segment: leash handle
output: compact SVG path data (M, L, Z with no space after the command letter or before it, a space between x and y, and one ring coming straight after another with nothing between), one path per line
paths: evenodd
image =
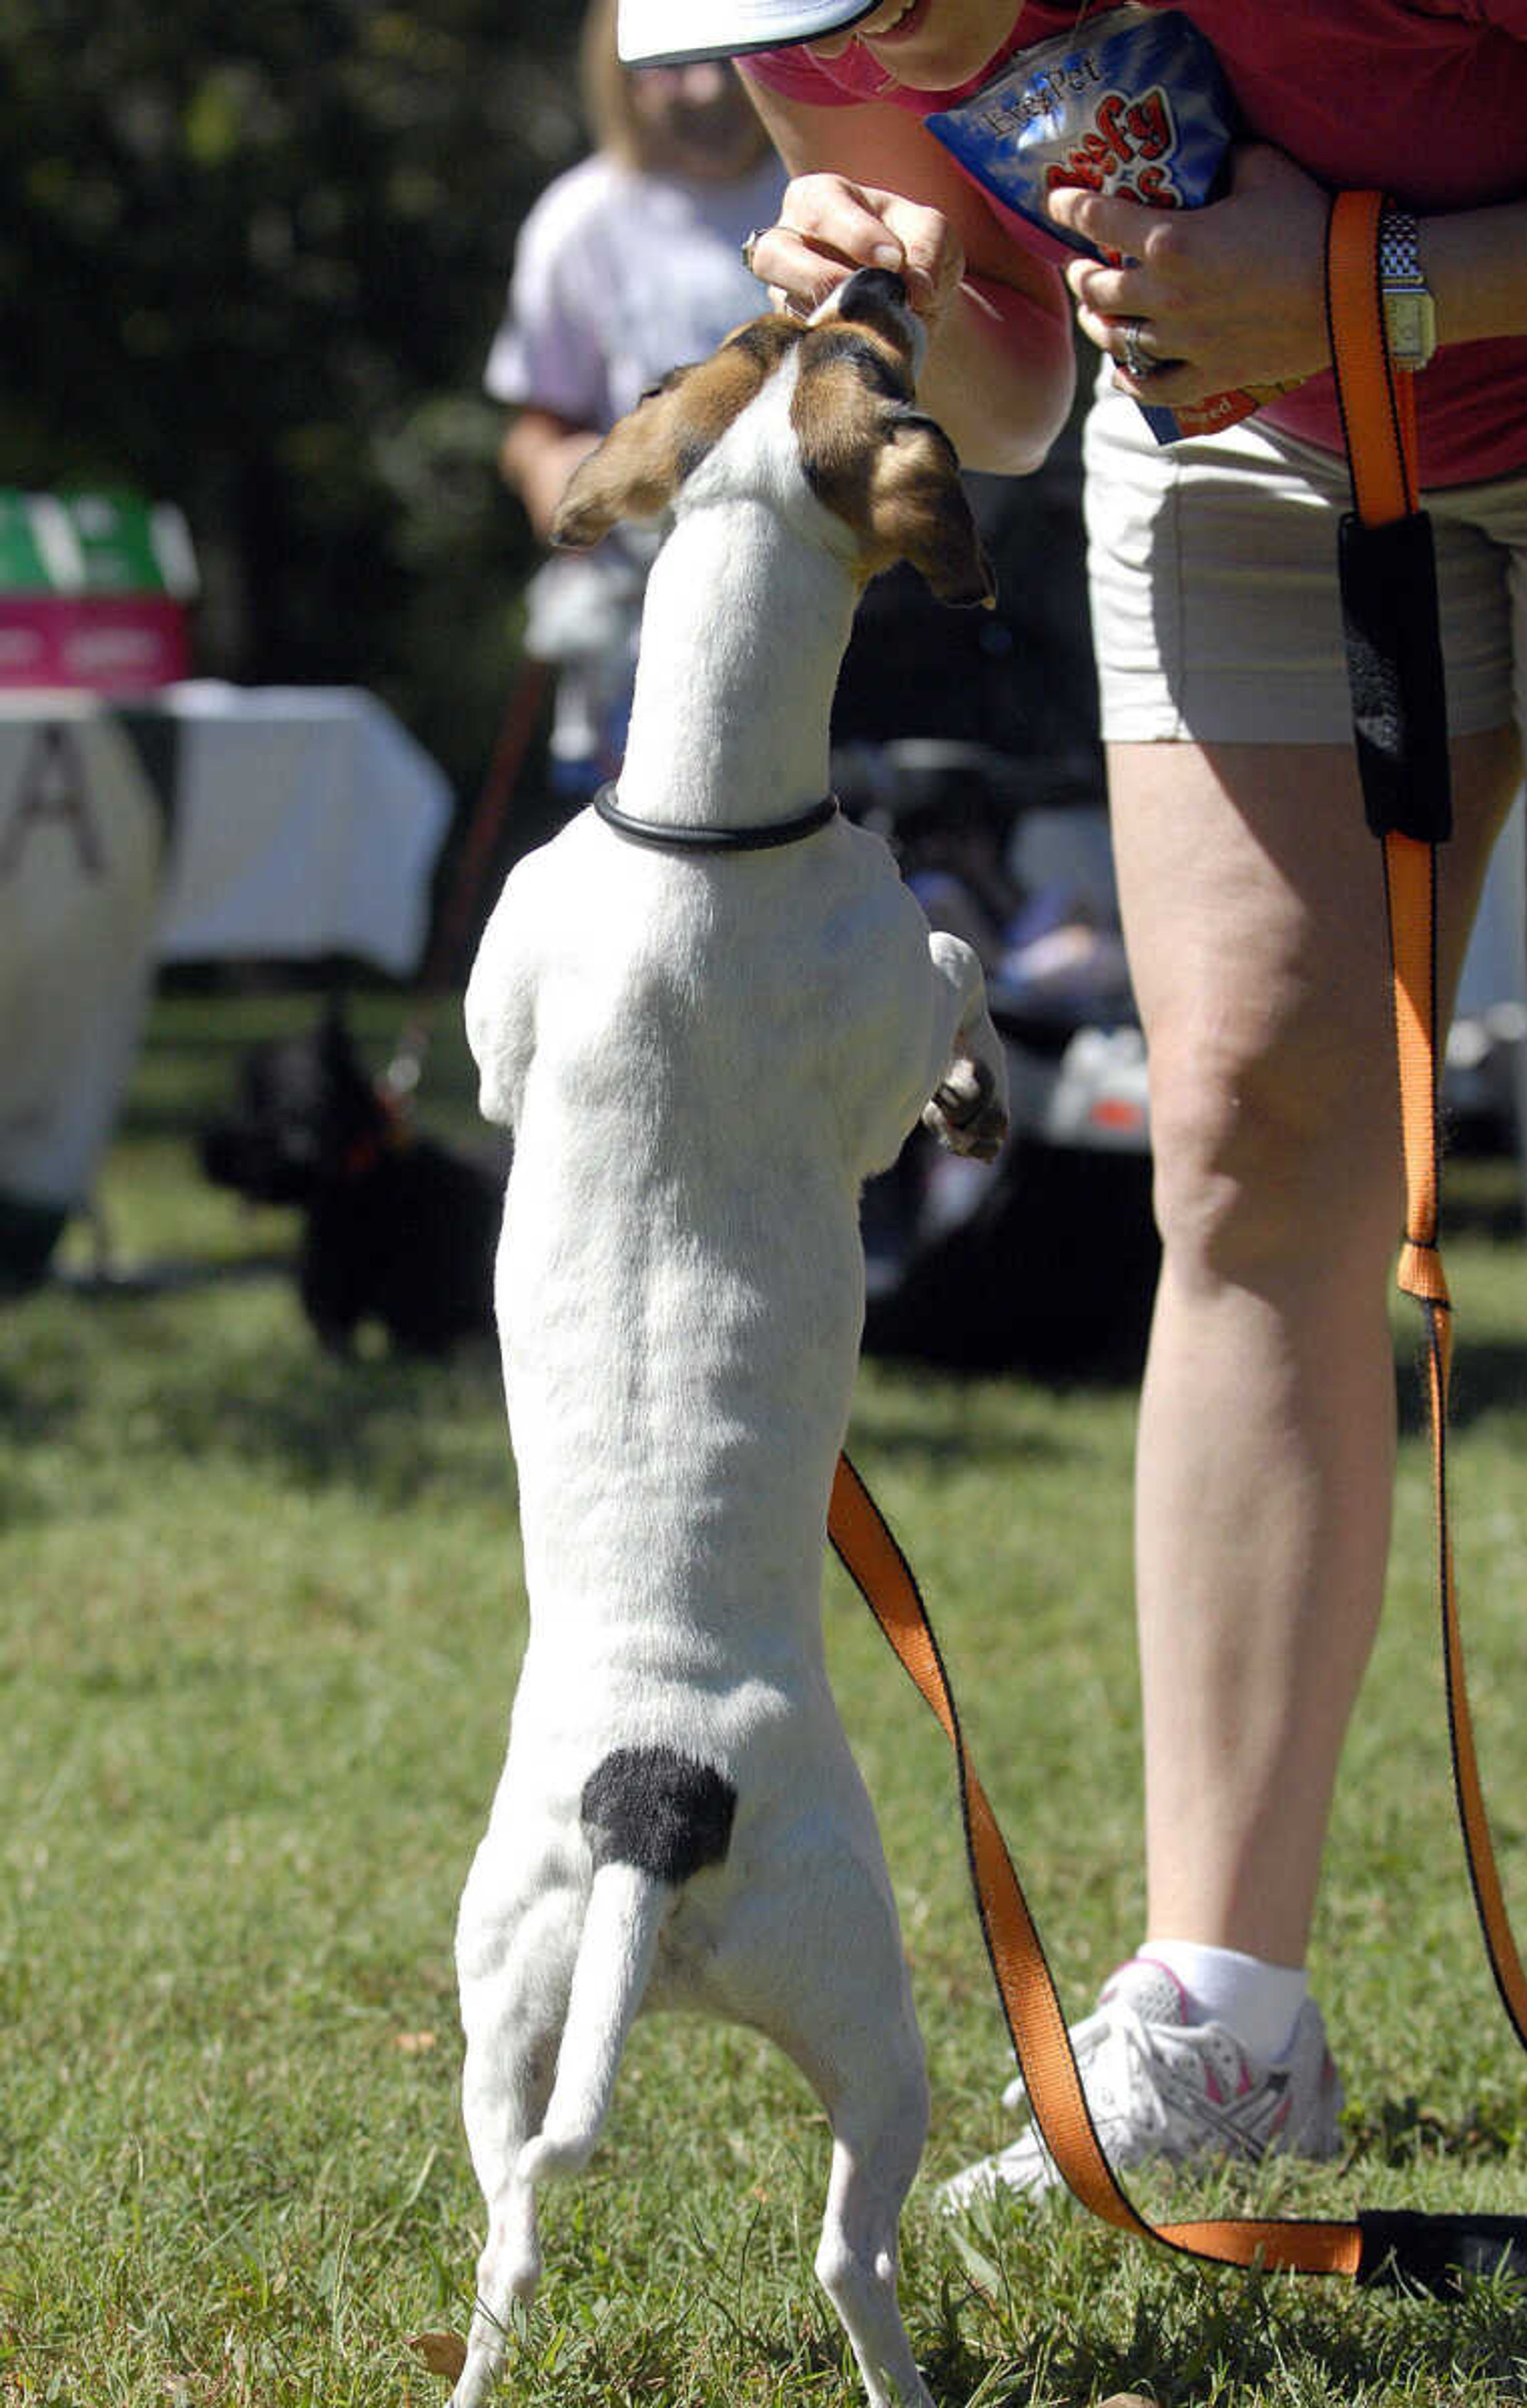
M1387 349L1378 265L1378 237L1383 194L1352 192L1336 196L1328 222L1326 258L1327 320L1355 505L1339 528L1339 578L1355 747L1369 826L1381 839L1396 833L1433 846L1450 834L1450 765L1434 541L1430 519L1420 508L1414 377L1393 369Z

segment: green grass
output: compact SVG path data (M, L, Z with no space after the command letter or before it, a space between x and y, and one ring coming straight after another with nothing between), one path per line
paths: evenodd
M273 997L158 1006L103 1191L123 1254L192 1257L225 1275L136 1296L57 1285L0 1313L0 2403L129 2408L426 2408L447 2389L407 2348L410 2333L465 2328L480 2213L459 2128L451 1934L455 1899L495 1780L523 1616L512 1484L490 1349L435 1367L320 1355L284 1276L233 1274L292 1243L286 1215L249 1215L198 1181L188 1135L225 1096L241 1045L310 1006ZM1133 1398L1121 1387L958 1381L871 1366L862 1381L854 1449L923 1575L978 1759L1028 1883L1064 1998L1077 2013L1139 1922L1138 1777L1128 1542ZM752 2035L656 2018L637 2030L607 2139L588 2176L548 2200L548 2283L515 2353L506 2397L547 2408L662 2401L671 2408L839 2407L858 2397L838 2332L809 2275L826 2167L821 2114L792 2071ZM1434 1640L1424 1444L1406 1439L1391 1609L1338 1798L1314 1968L1350 2091L1349 2159L1334 2171L1273 2169L1223 2185L1224 2197L1340 2215L1361 2203L1512 2209L1524 2203L1523 2070L1492 2003L1453 1833ZM1086 2403L1127 2387L1165 2402L1499 2402L1527 2399L1527 2301L1505 2283L1477 2283L1450 2303L1201 2271L1111 2235L1067 2208L998 2214L962 2242L934 2216L925 2182L906 2214L904 2298L938 2401ZM930 2054L935 2101L926 2172L935 2178L1003 2137L1001 2032L970 1908L945 1745L835 1568L828 1578L829 1646L843 1709L882 1816ZM1507 1165L1462 1165L1449 1255L1462 1327L1455 1478L1460 1564L1487 1773L1507 1885L1527 1900L1527 1811L1519 1781L1527 1276ZM470 1080L448 1013L426 1078L431 1123L470 1125ZM364 1021L379 1051L402 1014L373 996Z

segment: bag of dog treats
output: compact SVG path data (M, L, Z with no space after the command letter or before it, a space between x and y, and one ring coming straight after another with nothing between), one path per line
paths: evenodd
M1124 7L1012 57L979 91L926 121L929 130L998 202L1065 247L1097 256L1094 247L1057 227L1045 211L1047 196L1059 188L1077 185L1155 208L1194 208L1219 194L1234 127L1233 103L1211 47L1181 12ZM1217 394L1182 409L1139 404L1158 442L1215 431L1244 418L1286 386L1268 386Z

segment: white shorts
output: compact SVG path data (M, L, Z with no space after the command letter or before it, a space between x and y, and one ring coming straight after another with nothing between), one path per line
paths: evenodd
M1084 449L1091 595L1104 737L1118 741L1349 743L1351 729L1336 580L1337 523L1352 503L1345 462L1249 420L1213 437L1158 447L1134 402L1115 389L1101 389L1086 424ZM1456 737L1527 722L1527 472L1507 480L1431 491L1423 497L1434 525L1450 729Z

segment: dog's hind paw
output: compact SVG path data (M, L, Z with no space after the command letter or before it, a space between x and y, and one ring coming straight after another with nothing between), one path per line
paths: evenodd
M497 2386L503 2363L503 2350L496 2346L487 2349L475 2346L464 2352L464 2361L446 2408L482 2408Z

